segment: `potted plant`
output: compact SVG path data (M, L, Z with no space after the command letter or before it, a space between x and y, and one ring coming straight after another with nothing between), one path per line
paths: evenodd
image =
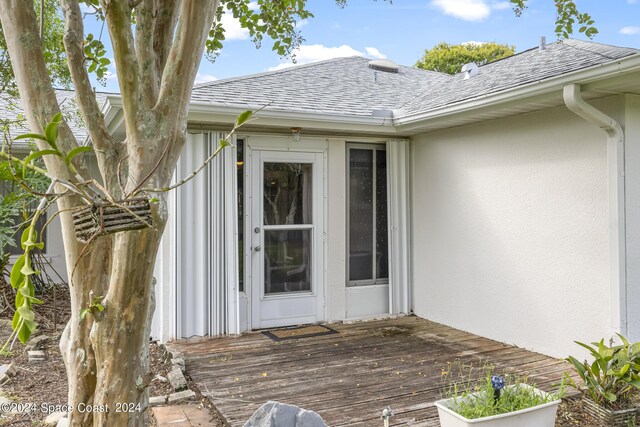
M590 345L579 342L577 344L587 349L594 359L591 363L587 361L581 362L571 355L566 359L583 382L578 386L567 372L565 376L569 385L583 392L583 402L585 411L590 414L593 419L609 426L627 426L640 420L640 342L632 344L624 337L618 333L621 344L615 345L611 341L607 347L603 339Z
M492 367L482 369L483 375L479 383L469 379L464 375L458 375L459 380L444 389L444 398L435 402L442 427L463 427L467 426L490 427L554 427L557 409L564 391L564 383L556 393L548 393L534 387L526 377L522 378L515 375L508 375L504 376L492 375ZM448 372L443 371L443 376L447 376Z

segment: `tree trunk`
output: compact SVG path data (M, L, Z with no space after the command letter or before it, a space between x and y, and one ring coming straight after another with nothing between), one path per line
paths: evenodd
M154 264L164 224L157 224L153 227L138 231L119 233L114 236L113 260L109 290L103 302L105 310L97 315L91 331L91 340L95 354L97 370L96 385L93 405L97 409L94 415L94 426L144 426L148 401L147 388L151 379L148 370L148 354L150 331L150 320L153 310L153 274ZM101 411L108 408L108 412Z

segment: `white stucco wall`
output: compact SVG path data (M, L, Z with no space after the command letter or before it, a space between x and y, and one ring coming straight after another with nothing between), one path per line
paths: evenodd
M562 107L425 134L413 139L413 253L414 311L420 316L470 332L558 357L581 353L574 340L589 342L611 334L611 310L609 274L607 159L604 133ZM593 104L620 119L622 99L613 97Z
M627 300L628 334L633 341L640 341L640 95L626 95L625 126L625 181L626 203L626 250Z

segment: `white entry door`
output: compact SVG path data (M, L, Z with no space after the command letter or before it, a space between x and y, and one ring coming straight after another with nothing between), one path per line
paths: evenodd
M324 256L324 153L306 152L251 150L251 157L251 268L251 324L253 329L312 323L324 320L323 260Z

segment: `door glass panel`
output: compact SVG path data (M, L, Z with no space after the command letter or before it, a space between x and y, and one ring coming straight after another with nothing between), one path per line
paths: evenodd
M265 231L264 272L264 289L265 295L277 293L311 291L311 270L310 266L311 252L311 229L303 230L273 230Z
M351 149L349 163L349 281L373 279L373 259L372 255L373 243L373 150L359 149Z
M312 183L312 164L304 163L286 163L264 162L264 201L263 205L264 217L264 225L277 225L312 224L312 197L311 193Z

